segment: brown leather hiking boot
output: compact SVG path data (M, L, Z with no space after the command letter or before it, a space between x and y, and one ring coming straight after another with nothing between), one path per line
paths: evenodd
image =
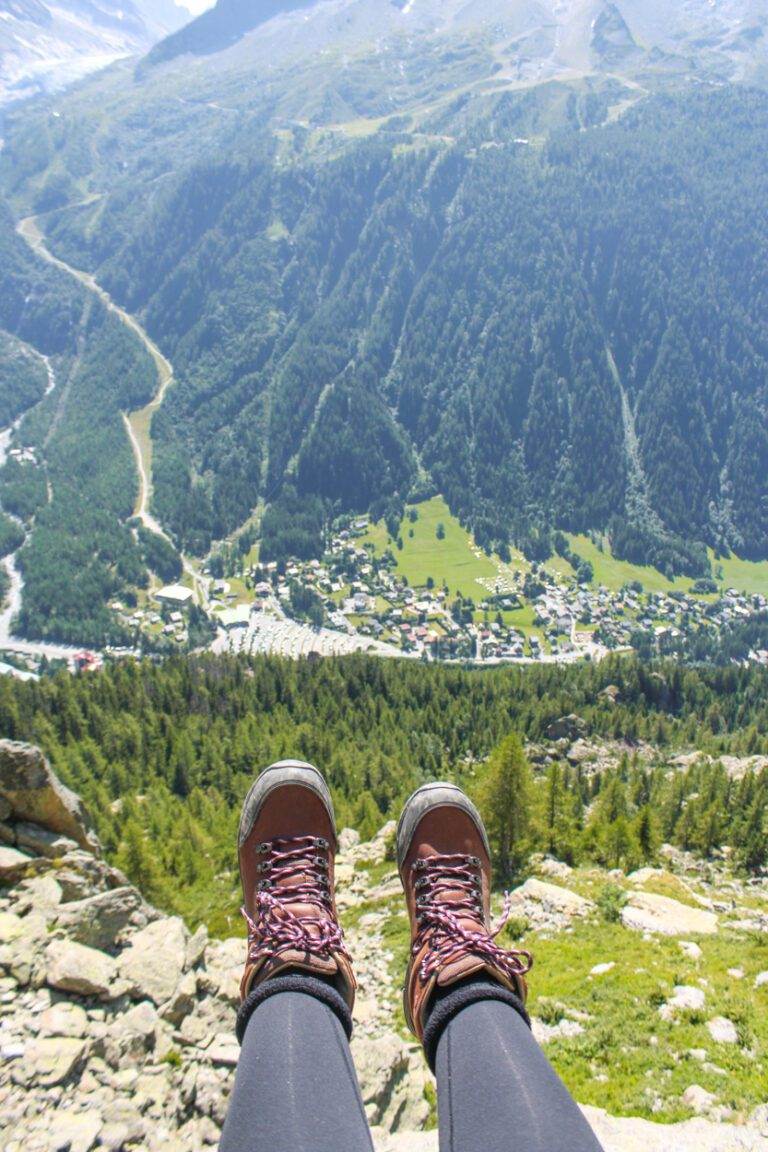
M289 970L297 970L332 981L351 1011L356 987L350 960L337 917L334 894L334 856L336 848L336 831L331 797L323 776L312 765L287 759L267 767L252 785L243 805L239 829L239 864L244 897L243 914L248 925L247 959L240 989L242 1001L266 980Z
M528 952L501 949L494 939L507 920L507 905L501 923L493 930L490 925L490 895L491 873L490 851L483 823L474 805L457 786L445 783L433 783L420 787L407 801L397 828L398 867L405 892L411 927L412 948L404 988L404 1006L407 1024L421 1041L424 1037L425 1010L437 988L444 988L473 976L497 982L524 1003L527 992L525 976L533 961Z

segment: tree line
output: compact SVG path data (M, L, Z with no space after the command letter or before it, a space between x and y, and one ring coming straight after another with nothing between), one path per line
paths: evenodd
M566 861L595 860L627 868L652 857L663 839L706 854L726 843L736 845L743 868L765 865L766 772L732 780L717 762L722 754L768 753L768 672L759 668L685 669L673 664L643 665L631 659L610 658L598 665L470 670L356 656L314 662L208 655L154 662L119 662L96 674L60 675L23 683L0 677L0 733L40 744L64 781L84 796L109 856L123 864L134 878L145 875L158 900L204 918L214 917L220 874L234 869L236 829L240 805L255 772L272 760L292 755L315 762L328 774L340 826L352 825L368 837L398 811L412 789L429 779L452 778L479 797L504 871L518 874L532 850L548 851ZM591 736L624 742L612 768L602 773L575 767L550 744L551 765L529 768L515 743L511 760L523 783L509 789L506 738L540 744L554 720L575 712ZM671 771L669 756L680 748L699 748L707 763ZM505 839L505 826L516 814L526 813L527 829ZM640 741L655 745L651 758L636 755Z

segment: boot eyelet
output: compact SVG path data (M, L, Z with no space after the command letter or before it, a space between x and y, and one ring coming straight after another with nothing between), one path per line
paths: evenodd
M327 850L330 846L328 841L322 837L317 837L315 840L315 846L323 850Z
M418 890L422 889L427 886L428 881L428 877L421 877L415 882L414 886L414 890L418 891Z
M262 842L256 846L256 854L263 854L269 851L271 846L268 842Z
M257 865L257 872L261 873L268 872L271 868L270 862L262 862Z
M315 865L325 870L329 869L328 868L328 864L325 858L320 856L316 856L312 858Z
M426 860L419 858L413 862L412 867L413 870L421 871L426 868Z
M258 885L258 890L268 889L272 887L272 880L261 880Z
M480 867L481 862L478 856L469 856L469 863L476 867Z

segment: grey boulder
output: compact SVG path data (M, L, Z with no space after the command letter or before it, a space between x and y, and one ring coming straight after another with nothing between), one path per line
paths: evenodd
M64 930L69 937L79 943L98 949L109 949L113 947L121 933L130 926L142 926L142 922L146 922L146 917L142 915L143 901L137 890L132 887L122 887L109 890L84 899L60 905L57 918L57 927Z
M82 847L94 852L99 850L98 842L81 800L58 780L42 752L32 745L8 740L0 740L0 794L15 821L30 822L74 840Z

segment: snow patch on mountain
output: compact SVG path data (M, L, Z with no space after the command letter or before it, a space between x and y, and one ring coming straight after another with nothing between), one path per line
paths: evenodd
M190 12L169 0L59 0L51 4L38 0L0 0L0 107L42 93L53 92L121 58L146 52L155 42L182 25L189 18Z

